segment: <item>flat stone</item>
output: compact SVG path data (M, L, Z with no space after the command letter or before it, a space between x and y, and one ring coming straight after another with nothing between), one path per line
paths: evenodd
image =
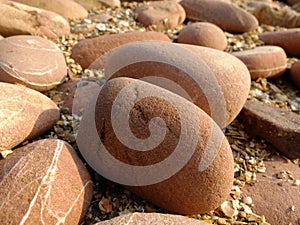
M290 76L294 83L294 84L300 88L300 61L299 61L295 63L294 63L291 68L290 72Z
M274 45L282 47L285 50L286 54L293 56L300 56L300 47L299 49L300 43L300 28L291 28L293 29L288 29L283 31L269 32L267 32L259 34L259 39L265 43L267 45Z
M253 135L262 137L273 144L277 148L279 152L288 157L292 159L299 158L300 156L300 116L295 113L291 112L281 109L269 104L256 101L247 101L245 105L238 118L242 123L245 127L246 131Z
M250 2L252 3L248 5L252 7L251 13L257 18L260 23L266 24L274 26L278 26L282 27L291 28L299 27L300 25L300 18L297 12L288 6L282 6L284 5L277 3L279 2Z
M184 8L186 12L186 16L189 20L193 21L206 22L210 22L218 26L223 30L233 33L241 33L250 31L255 30L258 26L258 22L256 18L252 15L246 11L235 4L226 1L212 0L182 0L180 3Z
M26 5L54 12L62 16L67 20L71 19L80 18L86 18L88 14L88 12L84 7L72 0L50 0L52 1L46 0L13 0L13 1L25 4Z
M54 39L70 33L70 27L68 21L58 14L53 12L29 6L19 3L11 1L5 0L1 0L0 5L0 12L1 16L0 25L0 34L4 36L21 35L28 35L28 34L40 36L46 36L47 38Z
M142 32L137 31L133 32L105 35L95 38L82 40L73 47L71 57L82 66L83 69L85 69L99 57L107 52L111 51L115 48L127 43L141 41L157 40L162 41L166 41L171 42L171 40L165 35L159 32Z
M184 224L193 225L209 225L208 223L198 220L190 218L184 216L168 214L152 213L140 213L134 212L136 213L132 213L121 216L116 217L110 220L104 221L94 224L95 225L121 225L119 224L134 225L140 224L147 225L180 225Z
M225 33L217 26L211 23L205 22L194 22L196 23L189 24L184 28L180 31L177 41L179 43L191 44L196 45L213 48L219 50L224 51L227 46L227 39Z
M10 149L16 146L26 140L29 140L40 135L55 125L55 123L60 119L59 109L53 101L44 95L31 89L21 86L0 82L0 100L1 104L0 113L0 151Z
M254 205L253 212L259 215L263 215L266 217L266 221L271 224L283 224L298 225L300 220L300 187L295 184L295 180L300 180L300 173L299 166L290 162L288 163L279 156L273 156L273 160L269 161L265 161L266 171L265 173L257 173L257 179L250 185L246 185L242 190L245 196L251 196ZM287 173L291 174L295 179L288 178ZM283 177L283 179L279 179L279 177Z
M94 8L100 8L104 5L105 5L112 8L119 7L121 6L120 0L73 0L83 6L85 9L90 10Z
M81 121L77 138L77 144L81 153L89 165L98 173L106 178L123 185L131 191L144 199L169 211L184 214L192 214L205 213L218 207L228 197L232 187L233 175L233 161L232 152L228 143L220 128L206 113L189 101L167 90L140 80L122 77L110 80L105 84L86 110Z
M135 10L136 18L137 20L146 26L155 25L156 25L157 29L160 30L174 29L176 28L183 23L186 17L185 11L181 5L175 1L170 1L164 0L166 1L152 1L148 2L143 5L139 6L137 6Z
M49 225L62 224L70 225L79 224L86 212L92 198L93 190L93 184L87 170L72 147L64 141L53 139L44 139L32 143L17 149L11 154L4 159L0 160L0 208L1 212L6 212L0 214L0 220L1 224L45 224Z
M64 81L65 77L67 74L67 67L63 53L57 46L56 44L49 40L37 36L23 35L19 35L10 37L0 40L0 81L11 83L21 84L39 91L47 91Z
M254 80L260 77L263 78L272 78L277 77L283 74L287 67L287 57L284 50L280 47L276 46L260 46L250 50L246 50L239 52L231 53L245 63L250 73L252 79Z

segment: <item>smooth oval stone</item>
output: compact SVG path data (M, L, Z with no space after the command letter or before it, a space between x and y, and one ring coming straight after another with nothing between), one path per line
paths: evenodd
M0 82L0 100L1 104L0 113L0 135L1 139L0 144L0 151L13 148L24 141L29 140L38 136L54 126L60 117L59 110L55 103L50 99L44 95L38 92L25 87Z
M50 89L61 83L67 74L67 67L63 53L56 45L56 44L46 39L37 36L21 35L6 38L0 41L0 81L4 82L21 84L39 91L45 91Z
M231 53L245 63L250 73L252 79L256 79L260 77L265 78L272 78L277 77L283 74L287 67L287 57L284 50L282 48L275 46L260 46L250 50L246 50L239 52Z
M129 78L116 78L107 82L86 110L81 121L77 138L77 143L80 151L88 164L101 175L113 181L123 185L134 193L151 202L169 211L184 214L190 214L205 213L218 207L228 196L232 187L233 175L233 159L231 150L227 140L218 126L208 115L195 105L183 98L162 88L143 81Z
M155 25L156 25L157 29L160 30L174 29L181 25L184 21L186 17L185 11L181 5L175 1L152 1L139 6L137 6L135 10L136 18L137 20L146 26Z
M218 26L223 30L233 33L241 33L250 31L255 30L258 26L258 22L256 18L252 15L243 9L232 3L226 1L214 0L182 0L180 3L184 8L186 12L186 16L189 20L194 21L198 21L209 22L214 24Z
M279 156L273 156L272 161L265 161L266 171L265 173L257 173L257 179L250 185L246 185L242 190L244 195L252 198L254 206L253 208L253 212L265 216L267 222L271 224L284 224L295 225L299 224L300 214L300 187L294 184L295 180L300 178L300 173L299 166L285 160ZM291 174L295 179L289 179L287 173Z
M286 54L293 56L300 56L300 47L299 49L300 43L300 28L293 28L288 30L272 32L267 32L259 34L259 39L265 43L267 45L274 45L282 47L285 50Z
M72 0L50 0L52 1L46 0L13 0L13 1L25 4L30 6L35 7L42 9L51 11L56 13L62 16L66 19L84 18L87 17L88 13L86 9L84 7Z
M144 32L136 31L134 32L123 33L115 34L105 35L95 38L82 40L73 47L71 57L82 66L83 69L85 69L99 57L104 54L114 49L115 48L128 43L140 41L154 40L171 42L171 40L165 35L159 32Z
M106 79L111 79L117 77L129 77L144 80L169 90L184 97L194 103L212 117L220 127L225 127L236 117L242 108L247 98L250 88L250 75L248 70L244 64L237 58L227 53L209 48L192 45L178 44L162 42L139 42L122 46L113 51L107 60L104 71Z
M184 216L168 214L154 213L140 213L134 212L136 213L132 213L121 216L116 217L112 219L104 221L94 224L95 225L121 225L119 224L134 225L141 224L145 225L149 225L153 224L158 225L167 225L165 224L176 225L188 224L191 225L209 225L208 223L198 220L190 218Z
M68 21L61 16L55 13L50 11L28 6L24 4L6 0L2 0L0 3L0 12L1 16L0 25L0 34L4 36L21 35L28 35L28 34L40 36L46 36L47 38L54 39L70 33L70 27Z
M55 139L45 139L34 142L16 150L4 159L0 161L0 210L6 213L1 213L0 218L1 224L45 224L49 225L62 224L71 225L78 224L83 217L88 208L90 202L92 198L93 186L89 173L71 146L63 141Z
M211 23L205 22L196 22L186 26L185 28L180 31L177 41L180 43L190 44L213 48L219 50L224 51L227 46L227 40L226 36L222 30L217 26Z
M299 61L295 63L294 63L291 68L290 72L290 76L294 83L294 84L300 88L300 61Z

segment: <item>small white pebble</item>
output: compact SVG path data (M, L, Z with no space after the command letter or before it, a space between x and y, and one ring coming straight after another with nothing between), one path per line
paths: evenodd
M243 198L243 203L250 205L253 203L251 202L253 202L251 197L249 196Z

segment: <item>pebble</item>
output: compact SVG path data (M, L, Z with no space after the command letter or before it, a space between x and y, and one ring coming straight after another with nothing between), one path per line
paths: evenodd
M271 143L277 148L279 152L288 157L292 159L299 158L300 156L300 116L293 112L288 111L274 106L270 104L257 101L250 101L249 99L246 103L238 118L245 128L247 132L253 135L262 137Z
M80 18L82 19L87 17L88 13L86 9L84 7L72 0L53 0L49 1L45 0L13 0L14 2L18 2L26 5L42 9L54 12L62 16L67 20L71 19Z
M86 161L93 169L106 178L123 185L132 192L168 211L183 214L205 213L218 207L228 196L232 186L233 178L233 159L230 147L221 130L206 113L185 99L160 87L139 80L128 78L116 78L107 82L86 110L81 121L77 138L77 143L80 151ZM138 102L132 107L132 101Z
M157 30L162 30L173 29L179 27L184 21L186 17L185 11L181 5L175 1L163 0L165 1L151 1L144 4L136 7L135 11L137 21L138 21L147 26L155 25Z
M300 17L297 12L292 9L288 6L284 6L281 4L277 2L252 2L251 6L253 7L252 13L258 20L261 23L270 25L274 26L278 26L288 28L292 28L299 27L300 25Z
M54 39L70 33L70 27L68 21L61 16L53 12L33 7L27 6L27 5L11 1L7 0L0 2L0 10L1 14L0 27L0 33L2 36L23 35L32 34L30 35L44 36L51 39Z
M290 76L294 83L299 89L300 87L300 61L299 61L295 63L294 63L291 68L290 72Z
M233 33L242 33L254 30L258 27L258 22L256 18L252 15L246 11L235 4L226 1L212 0L183 0L179 3L185 8L187 18L192 21L206 22L210 22L220 27L222 30Z
M87 170L72 147L64 141L52 139L42 139L15 150L8 156L4 159L0 161L0 211L6 213L1 213L0 218L1 224L42 224L53 225L61 223L68 225L78 224L87 210L92 198L93 186L90 176Z
M0 113L0 120L1 124L0 129L0 135L1 139L0 146L0 151L10 149L25 141L36 137L53 127L60 117L59 110L55 103L50 99L44 95L34 90L25 87L7 83L0 82L0 100L1 104Z
M94 224L95 225L121 225L119 224L134 225L141 224L145 225L149 225L153 224L158 225L180 225L184 224L195 225L209 225L209 223L179 215L166 214L156 213L139 213L135 212L137 213L131 213L121 216L119 216L110 220L104 221Z
M283 74L287 67L287 57L284 50L280 47L276 46L260 46L250 50L246 50L239 52L234 52L233 55L240 59L247 67L251 75L251 79L255 80L259 78L272 78L277 77Z
M71 56L75 61L79 63L84 70L99 57L107 52L108 52L115 48L127 43L140 41L153 40L166 41L170 42L171 40L165 35L159 32L149 31L151 32L144 32L137 31L133 32L115 34L103 35L95 38L87 39L81 41L73 47Z
M293 186L293 182L295 179L300 177L300 173L299 166L290 162L289 164L283 159L279 156L274 155L272 160L269 161L265 161L266 171L265 173L257 173L257 180L252 182L251 185L246 185L243 189L243 195L252 197L254 206L253 211L261 215L264 215L267 221L271 224L283 224L298 225L300 218L300 190L299 186ZM284 171L289 171L295 176L292 178L278 179L276 175Z
M141 42L128 44L120 47L111 54L108 59L104 69L106 79L111 79L117 77L130 77L144 80L169 90L189 100L198 106L214 119L217 124L222 128L228 125L237 115L242 108L247 98L250 87L250 75L245 65L235 57L227 53L210 48L192 45L178 44L163 42L156 42ZM124 55L129 55L125 59Z
M189 24L184 28L180 31L177 41L179 43L191 44L196 45L213 48L222 51L226 49L227 45L227 39L225 33L217 26L211 23L205 22L194 22L196 23Z
M285 50L286 54L293 56L300 56L300 47L299 49L300 43L300 28L292 28L287 30L272 32L266 32L259 34L259 39L264 42L265 45L273 45L282 47Z
M63 82L67 73L67 67L63 53L57 46L56 44L49 40L37 36L23 35L16 35L4 39L0 41L0 81L5 82L21 84L39 91L46 91L54 87Z

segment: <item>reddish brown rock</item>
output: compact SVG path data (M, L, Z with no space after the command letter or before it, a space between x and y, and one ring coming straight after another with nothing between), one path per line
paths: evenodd
M228 196L232 186L233 176L233 159L230 147L221 130L211 118L199 108L185 99L160 87L139 80L128 78L116 78L107 82L84 113L80 126L77 138L78 147L89 165L102 176L126 186L130 190L145 199L167 210L183 214L193 214L207 212L219 206Z
M172 29L176 28L184 22L186 16L185 11L181 5L175 1L170 1L164 0L166 1L152 1L143 5L139 6L137 6L135 10L136 18L137 20L146 26L155 25L156 25L157 29L160 30Z
M116 217L110 220L104 221L94 224L95 225L121 225L119 224L134 225L140 224L147 225L153 225L151 224L160 225L180 225L184 224L193 225L209 225L208 223L198 220L190 218L184 216L168 214L152 213L130 213L132 214L128 214L121 216Z
M0 34L4 36L21 35L28 34L40 36L45 36L54 39L70 33L70 27L68 21L61 16L53 12L33 7L28 6L24 4L6 0L1 0L0 5L0 12L1 16L0 25Z
M24 141L34 138L38 136L52 127L53 127L60 117L58 108L54 102L44 95L31 89L21 86L0 82L0 100L1 104L0 113L0 151L13 148Z
M300 88L300 61L297 61L299 62L293 64L290 71L290 76L294 83L294 84Z
M274 26L279 26L289 28L299 27L300 25L300 18L297 12L292 9L288 6L282 6L284 5L277 3L279 2L249 2L252 3L248 5L252 7L251 13L257 18L260 23L266 24Z
M300 157L300 116L295 113L284 110L276 107L267 103L263 103L258 101L247 101L245 105L238 118L242 123L247 131L248 132L253 135L262 137L273 144L280 152L290 158L294 159Z
M292 28L294 29L283 30L285 31L267 32L259 34L259 37L261 41L262 41L267 45L274 45L282 47L288 55L295 56L300 56L300 47L299 49L300 43L300 28Z
M196 22L186 26L185 28L180 31L177 41L180 43L190 44L213 48L216 49L223 51L227 46L227 39L225 33L217 26L211 23L205 22Z
M13 1L25 4L34 7L54 12L62 16L66 19L84 18L87 17L88 13L86 9L84 7L77 3L72 0L22 0L13 0Z
M39 91L45 91L50 89L63 82L67 73L67 67L63 53L56 45L56 44L46 39L37 36L21 35L6 38L0 41L0 81L11 83L21 84Z
M104 68L106 78L111 79L117 77L129 77L143 80L164 88L178 94L194 103L212 117L220 127L225 127L235 118L242 108L248 96L250 88L250 75L248 70L244 64L238 59L230 54L209 48L192 45L178 44L163 42L151 42L141 42L128 44L120 47L111 53ZM123 56L128 54L128 58Z
M298 179L300 182L300 173L299 166L290 162L288 163L279 156L274 156L272 161L265 161L266 171L265 173L258 173L256 181L253 181L253 185L246 185L242 190L245 196L250 196L254 202L253 212L259 215L263 215L266 217L266 221L271 224L290 225L298 225L300 220L300 189L299 185L295 185Z
M246 50L238 52L233 53L233 55L240 59L247 67L250 73L252 79L256 79L260 77L265 78L272 78L277 77L281 75L285 72L287 65L287 58L285 52L282 48L275 46L261 46L250 50Z
M5 213L0 214L0 224L45 224L49 225L62 224L71 225L78 224L83 217L88 208L92 197L93 185L88 172L72 147L68 144L60 140L52 139L45 139L34 142L16 150L6 158L0 161L0 210Z
M212 0L182 0L180 3L184 8L186 12L186 16L190 21L210 22L218 26L223 30L234 33L241 33L250 31L256 29L258 26L258 22L256 18L252 15L243 9L232 3L226 1Z
M99 92L100 85L94 82L76 79L77 80L71 80L66 82L59 86L56 90L60 92L61 94L61 99L63 102L62 106L65 108L68 108L70 113L78 115L83 112L86 107L95 94Z
M107 52L108 52L115 48L127 43L141 41L153 40L166 41L170 42L171 40L165 35L161 33L157 32L142 32L136 31L132 32L116 34L106 35L90 39L86 39L81 41L73 47L71 57L75 59L82 67L83 69L88 68L90 64L96 60L99 57Z

